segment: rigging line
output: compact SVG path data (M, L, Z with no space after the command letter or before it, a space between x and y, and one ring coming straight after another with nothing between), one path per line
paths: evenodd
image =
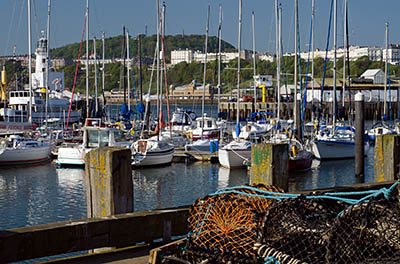
M333 0L331 0L330 16L329 17L328 31L327 38L325 56L324 67L322 83L321 87L320 102L320 106L322 110L323 95L323 91L325 83L326 72L327 64L328 59L327 58L329 46L330 33L331 29L331 24L333 9Z
M306 76L305 87L304 95L303 106L302 119L304 122L304 118L307 101L307 91L308 79L310 64L310 58L311 48L312 34L313 20L311 15L310 32L309 46L308 53L307 70Z
M14 1L13 9L11 19L10 21L8 35L7 40L4 52L4 55L7 55L7 52L10 40L11 30L14 19L16 8L16 2L18 1Z
M32 2L33 6L34 14L35 27L37 36L37 40L41 39L40 38L39 24L38 20L37 9L36 0L33 0Z
M96 25L98 25L100 29L100 32L103 32L104 30L101 23L99 22L102 21L98 19L97 9L96 2L97 1L93 1L93 9L96 22L95 26Z
M23 2L21 6L21 10L17 26L17 31L15 32L20 32L20 28L22 23L22 18L25 13L25 1L23 0Z
M66 131L68 131L68 127L70 116L74 94L78 72L80 60L82 47L84 37L86 29L87 17L86 15L84 21L83 29L80 46L78 55L78 59L77 61L73 85L71 98L69 107L67 120L66 127ZM88 65L85 66L88 67Z
M267 46L267 51L270 51L274 49L270 47L272 45L273 33L274 18L274 9L271 10L273 10L272 12L270 26L269 33L270 33L268 38L266 39L271 41L267 41Z

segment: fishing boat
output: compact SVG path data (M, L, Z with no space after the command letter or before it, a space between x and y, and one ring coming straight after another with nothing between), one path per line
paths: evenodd
M0 148L0 166L12 166L19 165L34 164L48 161L50 159L51 153L53 146L50 142L36 140L18 135L11 135L1 141Z
M99 147L115 146L128 148L132 145L131 141L126 140L125 134L121 130L114 128L108 127L104 127L100 126L100 120L90 123L89 121L94 121L94 119L87 119L87 122L86 126L82 128L83 132L83 143L79 144L66 144L59 147L58 152L58 156L56 161L57 165L62 166L85 166L85 156L89 151Z
M143 166L154 166L167 165L171 163L172 161L174 150L174 145L170 144L166 142L152 139L140 139L132 144L131 148L132 150L132 165L136 167Z

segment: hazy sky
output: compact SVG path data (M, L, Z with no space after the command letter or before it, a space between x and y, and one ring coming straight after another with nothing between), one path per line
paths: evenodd
M223 6L223 39L237 46L238 24L238 0L166 0L167 11L166 18L166 34L181 34L183 29L186 34L205 34L205 29L207 13L207 4L211 5L210 35L217 35L219 6ZM154 34L156 30L156 0L90 0L90 37L96 36L100 39L102 30L109 36L121 34L123 24L127 27L132 36L143 33L146 23L148 27L148 34ZM390 22L390 43L399 43L400 31L398 27L400 20L400 0L349 0L349 16L350 44L355 45L374 45L383 46L385 37L385 22ZM255 11L256 23L256 50L264 52L274 52L275 39L274 0L243 0L243 16L242 47L252 49L251 12ZM56 47L75 42L79 42L81 37L84 19L86 0L51 0L52 6L51 31L51 46ZM0 55L7 55L12 54L13 45L17 46L17 54L26 53L27 49L27 0L1 0L0 31ZM316 47L325 48L329 16L330 0L316 0L315 43ZM285 52L293 50L294 0L280 0L283 11L283 44ZM32 25L33 47L36 47L37 37L41 30L46 30L47 10L48 0L32 0L33 4L32 13ZM302 50L306 49L309 42L311 11L311 0L299 0L300 32ZM343 45L343 12L344 0L338 0L338 46Z

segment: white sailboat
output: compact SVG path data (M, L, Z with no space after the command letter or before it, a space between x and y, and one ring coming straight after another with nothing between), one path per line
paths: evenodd
M240 129L241 130L239 121L240 87L240 62L241 40L242 11L242 0L239 0L239 20L238 43L238 74L237 78L238 82L237 89L237 96L236 131L236 135L239 137L226 145L219 149L218 156L219 162L223 167L230 168L240 168L245 167L251 156L251 149L252 143L246 140L240 139Z
M165 25L165 4L163 4L161 14L160 11L160 1L157 0L157 42L156 46L157 64L157 77L158 105L159 116L157 134L154 138L146 139L141 139L133 143L131 147L132 151L132 165L136 167L143 166L153 166L166 165L172 162L174 150L174 145L170 143L172 139L172 129L170 128L168 139L160 137L160 133L163 125L162 114L162 77L163 79L162 73L166 68L164 54L164 41L161 42L162 47L160 53L160 32L161 30L162 39L164 39ZM149 109L146 106L146 113ZM162 66L162 70L160 67L160 61Z
M333 105L332 126L321 130L317 133L315 137L311 142L311 146L313 153L316 158L321 160L332 159L338 159L355 158L355 143L354 139L355 135L353 128L348 126L337 126L336 121L336 107L335 107L337 99L336 92L336 52L337 42L336 38L337 34L337 23L336 19L337 15L337 0L334 0L334 48L333 87ZM366 151L369 148L365 148Z

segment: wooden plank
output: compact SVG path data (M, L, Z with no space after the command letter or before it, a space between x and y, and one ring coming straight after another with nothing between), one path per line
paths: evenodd
M187 228L188 208L180 208L182 209L162 210L132 213L94 219L85 219L81 220L60 222L14 229L0 231L0 256L1 262L12 262L86 250L104 247L123 247L132 245L143 242L151 242L155 240L161 239L166 235L165 230L168 230L168 235L173 236L180 236L184 235L188 232ZM165 227L164 224L171 225Z

